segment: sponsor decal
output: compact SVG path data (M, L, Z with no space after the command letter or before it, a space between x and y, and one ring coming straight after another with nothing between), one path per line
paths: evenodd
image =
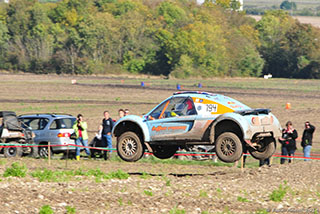
M186 128L186 126L175 126L171 127L168 127L168 130L185 130Z
M228 104L231 105L235 104L235 102L229 101Z
M202 107L200 104L197 108L198 112L199 111L203 108Z
M157 126L156 128L155 125L152 129L152 131L161 132L159 131L167 130L167 127Z
M200 103L204 102L203 101L203 99L200 99Z

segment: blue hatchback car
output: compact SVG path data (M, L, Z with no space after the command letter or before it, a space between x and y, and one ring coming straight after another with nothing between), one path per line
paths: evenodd
M281 127L279 122L269 109L253 109L232 98L222 95L205 92L190 91L186 92L177 92L162 102L148 113L142 117L133 115L129 115L120 119L115 125L113 129L113 134L117 139L117 151L119 156L126 161L136 161L140 159L146 149L151 152L157 157L161 159L171 158L179 148L183 148L189 145L213 145L219 159L225 162L234 162L240 159L244 150L248 150L254 158L263 160L270 157L275 152L276 144L276 138L281 137Z

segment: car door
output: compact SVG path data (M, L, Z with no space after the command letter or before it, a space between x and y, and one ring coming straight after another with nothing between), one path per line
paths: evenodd
M192 100L190 97L180 97L173 97L167 100L162 103L153 111L148 115L147 120L147 125L150 133L151 141L162 141L179 140L183 140L191 137L186 134L192 129L197 114Z
M44 137L45 137L43 131L44 129L47 125L49 121L47 118L31 117L29 118L22 118L23 126L25 126L25 128L29 128L35 135L34 141L37 145L38 144L43 141Z

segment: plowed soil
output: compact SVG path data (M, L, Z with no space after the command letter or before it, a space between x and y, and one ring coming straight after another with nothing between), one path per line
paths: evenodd
M77 213L265 213L269 211L285 213L318 213L320 206L320 187L318 182L320 174L320 162L303 162L242 170L238 168L205 166L192 166L142 163L129 163L110 161L85 160L77 161L69 161L66 168L65 161L53 160L50 167L46 160L25 159L9 160L1 166L0 174L3 174L5 169L11 166L12 161L24 162L28 168L28 175L23 178L10 177L1 179L0 186L0 213L39 213L42 206L48 205L57 213L66 213L68 206L74 208ZM41 182L37 179L30 176L31 171L45 168L56 171L80 169L84 170L100 168L104 173L121 170L130 174L128 179L116 179L96 181L95 177L77 176L68 181L52 182ZM269 198L274 190L279 190L279 185L284 186L285 192L282 201L278 202L273 201Z

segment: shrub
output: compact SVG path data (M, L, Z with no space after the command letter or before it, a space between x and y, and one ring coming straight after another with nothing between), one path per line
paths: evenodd
M53 214L54 213L52 209L49 205L46 205L42 206L42 208L40 210L39 214Z
M11 167L7 168L4 173L3 176L6 177L12 176L13 177L25 177L27 173L27 169L25 165L20 165L19 163L15 162L13 163L12 163Z
M281 202L286 194L289 187L285 185L280 184L278 189L274 190L273 191L269 197L270 197L270 200L277 202Z

